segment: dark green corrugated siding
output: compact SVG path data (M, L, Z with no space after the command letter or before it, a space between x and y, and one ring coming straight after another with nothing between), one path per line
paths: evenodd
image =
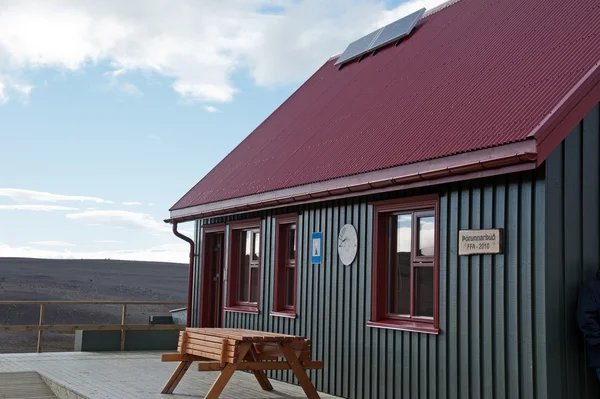
M303 335L313 340L313 357L324 361L324 371L310 371L309 375L319 390L348 398L546 398L545 260L544 237L545 200L544 169L537 171L400 193L390 193L368 198L363 197L304 206L295 210L299 212L298 318L293 320L269 316L273 295L274 214L290 212L294 208L261 213L263 227L260 315L227 312L224 326L258 329ZM440 336L365 327L370 313L371 283L372 210L367 202L371 200L423 194L429 192L440 192ZM457 256L457 230L468 228L504 228L506 247L503 255L464 257ZM359 254L352 266L343 266L338 262L335 242L340 227L346 223L355 224L359 235ZM324 231L324 265L311 265L307 248L312 231ZM290 373L278 371L270 375L291 383ZM220 218L203 221L213 223L225 220Z
M599 190L600 184L600 107L596 106L549 157L546 162L547 175L547 288L548 378L550 385L548 389L550 398L596 398L600 396L596 377L586 365L584 344L576 324L575 314L578 288L584 280L594 278L600 264L600 220L599 216L600 196Z

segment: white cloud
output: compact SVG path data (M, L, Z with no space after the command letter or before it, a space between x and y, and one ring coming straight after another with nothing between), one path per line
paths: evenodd
M126 71L122 69L116 70L103 73L108 79L108 88L119 91L128 95L135 96L142 96L143 94L141 90L135 85L129 82L123 82L118 78Z
M304 80L327 60L330 56L342 53L349 43L376 29L423 7L431 8L443 2L442 0L414 0L403 3L393 9L387 10L383 1L354 0L350 3L341 1L327 2L316 0L308 0L300 2L286 2L286 13L282 16L274 16L264 19L264 28L258 31L258 39L254 40L246 56L250 65L251 73L257 83L268 86Z
M126 94L134 96L142 96L143 94L139 88L133 84L131 83L127 83L127 82L119 85L120 90Z
M183 234L191 238L194 236L195 232L193 228L189 229L186 229L178 227L178 231ZM172 232L172 227L171 230Z
M137 201L133 201L131 202L123 202L120 204L124 205L129 206L139 205L143 205L143 203Z
M0 82L0 104L3 104L7 102L8 100L8 96L6 92L5 84L1 81Z
M171 231L170 227L164 223L156 221L153 216L143 213L119 210L99 210L95 211L86 211L68 214L65 216L70 219L86 222L91 225L108 226L119 228L136 229L141 229L156 233L167 233Z
M215 113L220 111L216 108L217 107L212 106L204 106L204 108L207 112L211 113Z
M151 203L146 204L149 206L153 206L155 204Z
M26 103L28 102L31 92L35 88L31 84L23 83L7 75L0 73L0 105L6 103L10 99L14 97L18 98L21 102Z
M67 242L61 241L36 241L34 242L30 242L30 244L37 245L47 246L66 247L73 247L76 245L75 244Z
M119 82L127 73L140 72L168 77L172 82L172 88L184 98L221 103L231 101L239 90L234 84L232 75L240 70L248 72L259 85L301 82L333 54L341 53L347 44L383 24L424 6L430 8L442 2L438 0L413 0L388 11L383 0L359 0L347 1L295 0L184 0L176 2L147 0L142 8L135 2L83 0L77 2L62 0L32 0L25 2L3 2L0 11L0 72L16 76L23 70L46 68L70 71L78 71L101 62L111 65L108 77ZM121 90L135 95L141 92L130 83L120 83ZM0 101L6 101L6 82L0 88ZM282 11L268 14L260 11L275 6Z
M62 202L69 201L90 202L108 204L114 204L114 202L95 197L84 196L64 195L38 191L12 188L0 188L0 197L8 197L17 202L37 201L42 202Z
M69 211L78 210L78 208L50 205L0 205L0 210L7 210L30 211L48 212L52 211Z
M34 258L57 259L101 259L130 260L151 261L168 262L187 263L189 258L189 245L184 244L167 244L144 249L119 250L105 251L73 251L66 249L61 251L32 248L28 246L15 247L7 245L0 244L0 257L19 257Z

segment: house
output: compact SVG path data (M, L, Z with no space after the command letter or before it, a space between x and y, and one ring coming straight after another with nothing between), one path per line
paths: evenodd
M314 358L324 360L324 369L309 374L319 391L350 398L598 398L598 380L586 365L585 348L575 320L577 292L582 281L594 277L600 261L600 3L596 0L463 0L449 2L419 15L408 35L370 51L381 31L351 45L346 63L333 56L170 209L169 223L196 220L195 245L192 249L190 325L247 328L302 335L312 339ZM292 375L278 371L271 376L292 383Z

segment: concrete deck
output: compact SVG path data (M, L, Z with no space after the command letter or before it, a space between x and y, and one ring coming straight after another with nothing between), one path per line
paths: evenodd
M66 388L79 394L79 398L143 399L150 398L202 398L218 376L218 372L198 372L194 363L172 395L163 395L159 393L176 367L177 362L160 362L162 352L104 352L100 353L80 352L52 353L0 354L0 372L35 371L55 383L54 389L62 389ZM252 374L245 372L236 372L220 397L224 399L259 398L306 398L300 386L284 383L271 379L274 391L263 391ZM337 398L329 395L321 394L321 398ZM78 398L71 394L69 397Z

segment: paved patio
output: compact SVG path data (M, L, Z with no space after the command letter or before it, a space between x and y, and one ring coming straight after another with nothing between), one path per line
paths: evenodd
M161 352L103 352L99 353L81 352L65 352L55 353L0 354L0 373L22 371L34 371L62 386L77 393L82 397L95 398L127 399L148 398L203 398L218 375L218 372L198 372L195 363L182 380L172 396L159 394L178 363L173 362L160 362ZM244 372L235 372L220 398L306 398L300 386L284 383L271 379L274 391L263 391L252 374ZM337 398L330 395L321 394L321 398Z

